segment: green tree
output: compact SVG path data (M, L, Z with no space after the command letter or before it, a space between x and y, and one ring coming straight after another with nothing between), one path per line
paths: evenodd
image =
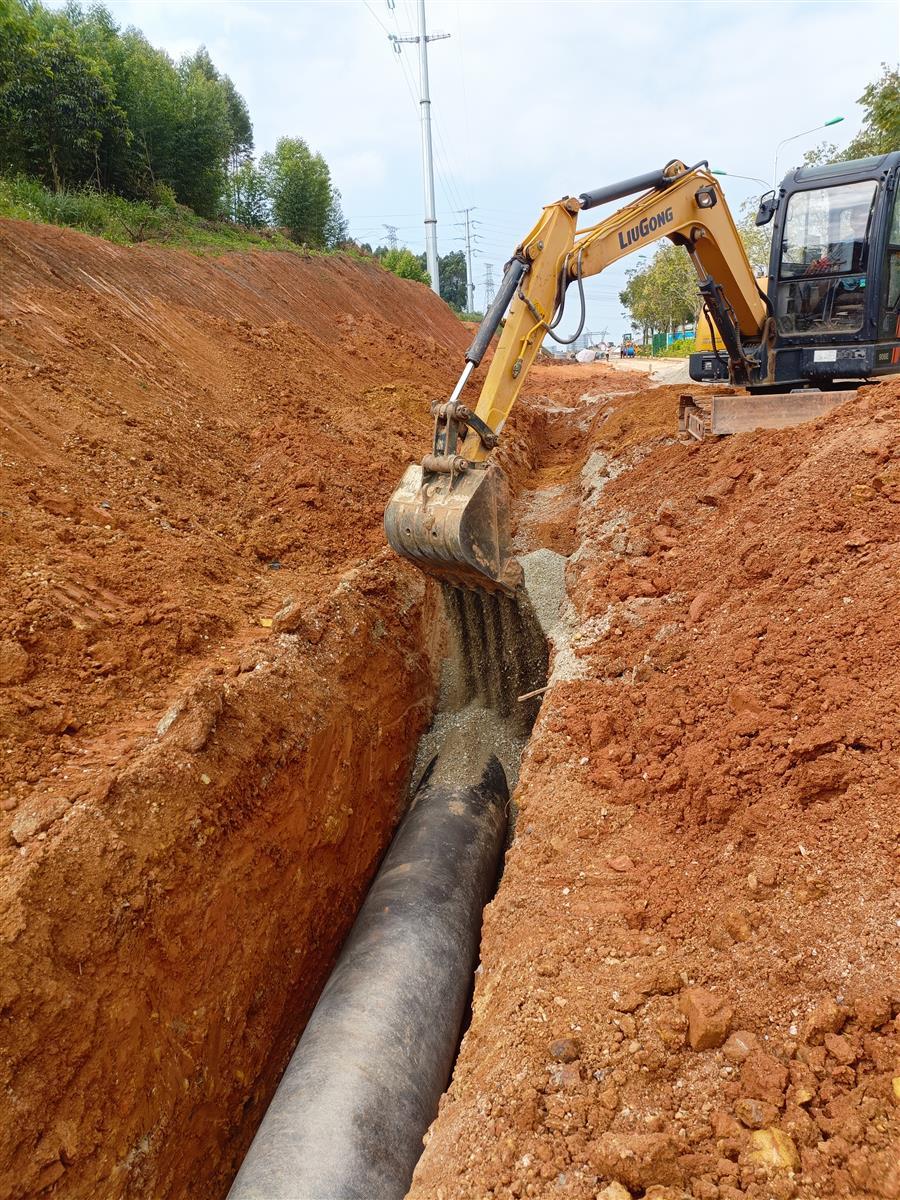
M18 75L31 50L31 43L35 34L34 24L20 0L0 0L0 167L10 170L12 157L16 152L15 141L19 131L16 127L18 121L13 90Z
M430 277L419 257L406 247L398 249L389 249L380 258L382 265L388 270L402 278L430 285Z
M699 306L696 271L683 247L668 244L658 247L649 264L627 271L628 284L618 297L630 315L633 323L647 333L672 331L681 325L695 321Z
M255 165L252 159L248 158L239 164L229 177L225 205L231 219L240 224L252 227L262 227L269 223L269 203L265 175Z
M179 72L183 85L176 117L176 124L170 182L174 187L178 198L203 216L215 217L225 188L226 176L225 167L231 142L231 130L226 95L219 79L210 74L215 71L203 47L196 54L181 61Z
M340 195L332 184L329 168L321 154L313 154L304 139L284 137L279 139L274 152L262 155L260 167L266 179L268 194L275 223L287 229L292 240L317 248L334 246L346 227L340 209Z
M87 181L97 174L100 147L105 133L115 130L125 133L125 114L115 102L115 92L106 65L93 59L83 50L69 23L58 20L28 39L22 46L16 77L3 93L7 119L0 140L0 150L5 167L25 171L51 183L56 190Z
M900 148L900 71L882 63L882 75L866 87L858 101L863 107L865 114L862 128L839 157L844 160L884 154Z
M857 102L864 108L863 126L860 131L843 150L833 143L824 142L803 154L803 165L812 166L881 155L900 148L900 71L882 63L882 75L865 88Z
M225 95L230 133L227 168L229 178L228 197L235 202L241 195L242 183L235 178L248 164L252 167L253 135L252 123L246 103L228 76L223 76L221 82ZM233 210L229 208L228 213L232 218L246 224Z
M340 191L332 186L331 201L324 229L325 246L330 249L335 249L344 245L349 240L349 226L342 209Z
M466 310L468 306L466 260L465 255L462 250L455 250L443 256L439 256L439 269L440 291L441 298L458 312Z
M749 199L742 203L737 228L755 275L768 275L772 233L772 225L756 226L755 219L758 206L756 199Z
M176 179L176 142L183 117L182 108L183 80L169 56L151 46L144 36L136 30L127 30L119 41L114 69L120 101L127 112L131 137L127 146L113 157L110 186L127 195L142 197L151 195L157 184L164 183L174 187Z

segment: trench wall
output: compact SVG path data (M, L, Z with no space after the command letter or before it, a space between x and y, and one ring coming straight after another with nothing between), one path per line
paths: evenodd
M200 256L154 246L122 248L68 230L4 221L0 227L0 726L0 1198L52 1195L99 1200L207 1200L224 1195L345 935L398 817L418 736L430 717L435 687L434 600L421 575L385 550L380 516L394 483L430 428L428 401L452 384L454 354L468 339L459 321L429 290L352 259L257 253Z
M432 599L416 575L385 561L355 572L295 630L276 636L247 673L200 676L161 723L170 722L114 781L67 809L46 840L14 865L2 912L0 955L4 1010L0 1034L4 1096L1 1195L18 1198L36 1194L57 1180L66 1197L205 1197L223 1194L325 978L398 814L417 737L430 716L434 679L430 637Z

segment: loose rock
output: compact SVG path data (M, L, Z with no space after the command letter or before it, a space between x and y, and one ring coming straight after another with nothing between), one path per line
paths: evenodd
M599 1175L613 1178L633 1191L647 1188L654 1184L676 1184L681 1182L681 1172L677 1160L677 1148L674 1138L664 1134L639 1134L603 1133L591 1148L591 1166Z
M744 1096L765 1101L779 1108L783 1106L785 1101L784 1093L788 1083L788 1069L771 1055L757 1048L750 1053L741 1068L741 1086Z
M754 1049L759 1047L758 1037L750 1031L740 1030L733 1033L729 1036L723 1047L723 1053L730 1062L737 1064L742 1063Z
M804 1023L801 1033L803 1040L813 1042L820 1041L825 1033L837 1033L841 1030L847 1019L848 1010L840 1006L832 999L828 998L816 1007Z
M11 835L16 844L22 845L36 835L46 830L57 820L67 812L70 806L69 800L62 797L38 796L30 799L18 810L10 828Z
M753 1132L750 1136L750 1142L746 1157L748 1162L770 1168L790 1170L797 1170L800 1165L800 1157L791 1137L776 1127Z
M569 1063L574 1061L580 1057L580 1047L576 1040L571 1038L561 1038L550 1043L550 1051L551 1057L558 1061L565 1063Z
M689 1022L688 1039L691 1048L695 1050L705 1050L720 1046L726 1039L733 1016L733 1009L719 997L702 987L692 987L684 991L679 1000L680 1011L687 1017Z
M597 1200L632 1200L632 1195L619 1181L614 1181L597 1193Z
M751 1129L761 1129L778 1119L779 1110L776 1106L764 1101L748 1098L744 1098L737 1101L735 1105L735 1112L742 1124Z
M0 643L0 685L6 686L22 683L28 676L30 664L29 655L22 645L16 639L3 639Z

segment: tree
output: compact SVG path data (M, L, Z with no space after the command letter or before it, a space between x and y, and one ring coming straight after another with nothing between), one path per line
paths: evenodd
M170 181L179 199L201 215L211 217L216 215L225 186L226 177L225 166L231 142L231 131L226 96L219 79L210 77L211 63L202 47L196 55L182 60L178 71L183 83L177 114Z
M882 63L882 75L866 87L858 101L865 109L864 126L839 157L844 160L885 154L900 147L900 71Z
M757 275L768 275L772 233L772 225L756 226L755 221L757 202L751 199L743 202L740 211L740 219L737 223L737 228L752 268Z
M284 137L279 139L274 152L263 155L259 165L266 179L268 193L275 222L287 229L292 240L317 248L334 245L337 237L342 236L345 225L340 208L340 195L332 184L329 168L321 154L313 154L304 139Z
M332 187L331 202L324 229L325 245L327 249L335 249L344 245L349 240L349 227L341 206L341 192L336 188Z
M229 178L225 206L231 219L240 224L253 227L262 227L269 223L269 213L270 209L265 175L255 165L249 157L239 165Z
M151 195L157 183L166 183L174 188L176 179L176 142L183 118L182 103L183 81L170 57L151 46L142 33L129 29L121 38L117 50L114 70L119 98L128 115L131 140L121 153L114 153L109 185L126 195L142 197Z
M27 10L16 0L0 0L0 168L8 170L22 169L16 166L15 160L19 152L18 140L20 132L14 89L18 76L32 49L31 44L35 35L34 23L30 20Z
M399 277L428 285L430 285L430 277L419 258L410 250L406 247L399 249L389 249L381 256L380 261L385 268Z
M630 314L633 322L646 332L673 331L677 326L695 321L699 306L697 277L692 263L684 248L673 245L662 245L656 251L649 265L627 271L628 283L619 296L620 301Z
M46 33L31 37L23 47L15 80L3 91L7 118L1 144L5 164L51 182L55 190L88 181L96 172L99 151L105 132L125 130L125 114L115 102L115 93L107 70L83 51L71 27L62 21L52 24Z
M882 75L867 86L857 101L865 109L862 129L843 150L839 150L836 144L823 142L805 153L802 162L806 167L881 155L900 148L900 71L882 63Z
M439 269L440 291L441 298L458 312L465 311L468 307L466 259L462 250L455 250L443 256L439 256Z
M230 133L230 140L228 149L227 170L229 178L228 194L232 202L237 202L241 192L241 184L236 177L246 165L252 166L253 130L248 108L242 96L237 91L230 77L224 76L220 81L225 95ZM228 207L228 214L233 219L245 224L252 222L242 221L233 207Z

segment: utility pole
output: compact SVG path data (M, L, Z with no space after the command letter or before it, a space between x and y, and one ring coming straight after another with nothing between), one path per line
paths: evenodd
M493 264L485 264L485 275L483 283L484 289L484 311L486 312L490 305L494 297L494 292L495 288L493 274Z
M384 223L384 229L386 230L388 246L390 250L396 250L398 247L398 227Z
M463 209L465 216L465 231L467 271L466 275L467 285L467 305L469 313L475 311L475 287L472 260L472 252L470 222L470 214L472 208Z
M449 34L441 33L428 35L426 31L425 0L418 0L418 35L389 35L396 51L399 55L401 43L417 43L419 48L420 103L423 165L425 212L425 242L427 267L431 280L431 288L436 294L440 295L439 264L437 249L435 196L431 122L431 105L429 89L427 47L429 42L449 38Z

